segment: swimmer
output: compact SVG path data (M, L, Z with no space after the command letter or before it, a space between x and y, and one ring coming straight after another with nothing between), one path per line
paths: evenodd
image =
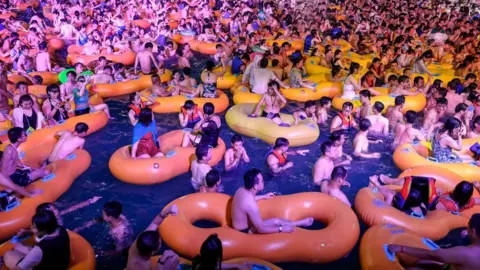
M191 183L196 192L201 188L201 187L205 185L205 177L208 172L212 170L211 166L208 164L212 158L212 149L206 145L199 145L195 150L195 155L197 159L193 160L191 164L191 172L192 174Z
M321 144L320 150L321 149L322 154L315 164L312 171L313 181L315 184L320 185L322 180L330 179L329 178L335 166L334 161L338 159L338 151L333 142L329 141L326 141Z
M66 100L71 100L73 97L74 88L75 89L81 88L81 84L77 81L77 73L74 71L68 71L66 75L67 79L67 82L60 85L61 97L65 99Z
M248 72L248 66L246 72L242 80L243 84L250 77L251 92L258 94L264 94L269 90L272 81L275 81L277 86L277 91L281 87L286 89L290 87L285 84L278 78L276 76L271 70L267 69L268 65L268 58L260 58L258 67L256 66L259 61L255 62L253 68L249 71L253 74L249 75Z
M325 180L325 179L320 182L320 192L331 196L338 199L346 204L351 208L351 204L345 194L341 191L341 187L344 186L350 187L350 183L346 181L347 175L347 171L343 166L338 166L333 169L330 180Z
M373 112L371 102L371 94L369 90L361 90L359 94L361 104L360 108L357 112L357 117L361 119L362 118L366 118L373 114Z
M305 102L304 106L304 110L294 111L293 116L295 120L294 125L298 125L299 121L302 121L308 118L309 118L318 123L316 112L317 111L315 102L311 100L309 100Z
M150 75L152 72L152 63L156 68L157 70L161 70L160 69L152 53L153 45L152 43L148 42L147 42L144 47L143 51L137 53L135 61L134 70L134 74L137 74L137 69L138 65L140 65L140 69L143 74L146 75Z
M179 119L180 125L184 128L188 128L193 129L196 125L199 122L204 118L203 113L198 109L198 105L196 104L191 100L186 100L184 106L181 107L181 111L179 114Z
M317 119L317 123L320 125L326 124L328 119L329 118L328 113L331 107L332 103L332 99L328 97L321 97L320 101L320 105L317 110L316 115Z
M105 252L106 254L111 255L121 252L129 248L133 241L133 231L129 221L123 214L123 210L122 206L119 202L115 201L108 201L104 206L102 212L102 220L106 222L109 226L109 233L114 241L115 245L115 252Z
M267 93L263 94L259 102L256 106L252 114L249 115L249 117L257 118L259 113L263 105L264 107L261 117L265 117L271 120L276 124L283 127L289 127L290 125L282 121L280 117L280 109L283 105L287 103L287 101L283 95L279 91L280 85L275 81L270 81L268 84L268 89Z
M391 244L387 246L389 251L393 253L401 253L417 259L417 265L423 269L429 265L448 267L453 267L454 269L471 270L480 269L480 262L478 258L480 255L480 213L472 215L468 224L467 232L472 244L465 246L459 246L451 248L440 248L432 250L410 247L401 245Z
M352 115L353 108L353 104L350 102L345 102L342 106L342 111L337 114L337 115L333 117L330 128L331 133L337 130L349 130L352 128L357 128L358 125Z
M103 71L101 73L97 73L89 77L87 81L89 81L89 83L93 85L100 84L110 84L115 82L113 76L112 77L113 72L112 67L108 66L104 66L106 67L103 67Z
M413 82L413 89L414 89L416 93L420 93L424 95L427 95L428 87L432 81L432 76L430 75L428 75L428 79L426 83L425 82L424 78L420 76L415 77Z
M338 130L333 132L332 132L329 139L332 142L336 152L335 161L335 166L342 166L351 164L352 158L350 155L344 153L343 150L343 146L345 142L345 132L342 130Z
M158 231L159 227L168 216L176 216L178 213L178 207L174 204L169 207L162 210L142 233L140 233L134 242L130 247L128 253L128 260L126 270L152 270L152 264L151 257L158 252L162 244L160 235ZM170 250L165 250L160 258L156 263L156 270L171 270L179 268L179 256Z
M282 233L290 233L295 231L295 227L307 227L313 224L314 219L310 217L296 221L292 221L279 218L273 218L266 220L262 220L257 201L264 199L269 199L274 197L274 193L268 193L264 195L256 195L264 189L264 181L261 172L257 169L251 169L244 174L244 187L238 189L233 197L231 208L232 218L232 227L236 230L245 233L263 234Z
M85 141L84 137L86 136L89 128L87 124L81 122L76 124L74 131L75 132L71 132L67 130L63 131L60 131L55 134L59 138L52 151L50 155L45 162L46 166L53 162L64 159L78 149L83 149Z
M308 150L302 150L288 151L289 145L289 141L285 138L280 137L276 139L275 144L271 150L267 153L266 157L266 161L271 171L275 174L277 174L290 168L294 166L293 162L287 160L288 155L295 155L299 154L303 156L310 151Z
M405 124L397 124L395 131L395 138L392 147L394 150L398 146L407 143L411 143L415 141L415 140L420 141L426 141L425 137L421 131L413 127L418 117L415 111L410 110L406 112L404 118Z
M361 119L359 125L359 130L355 136L354 140L353 141L354 155L358 157L367 158L380 158L381 154L377 152L372 153L368 153L369 142L370 143L374 144L383 143L383 141L381 140L376 140L372 141L367 138L368 133L370 128L371 128L371 124L370 120L366 119Z
M459 86L456 82L452 80L447 85L447 93L445 98L448 100L447 106L445 114L450 116L454 114L455 109L457 105L465 101L467 97L466 92L462 90L463 91L457 92L457 87Z
M403 116L404 118L402 111L405 104L405 96L396 96L394 100L394 106L391 106L387 107L387 111L386 116L392 128L392 130L395 130L398 123L403 123Z
M184 87L191 88L195 88L199 85L198 84L196 79L191 77L191 68L187 67L186 67L182 69L182 71L184 76L184 80L179 84L183 86ZM192 93L193 95L193 90Z
M231 145L232 147L227 150L224 155L225 165L225 171L230 171L238 167L239 163L242 161L246 163L250 163L250 158L247 153L243 145L244 142L242 137L240 135L236 134L234 136L233 134L231 141Z
M372 107L372 112L374 113L366 118L370 121L372 125L370 129L370 132L374 134L380 135L387 136L389 132L389 120L381 114L384 108L384 106L382 102L376 101Z
M176 91L177 89L171 90L173 91L168 91L168 87L167 86L162 84L160 78L157 74L152 74L154 75L151 75L152 88L151 89L153 94L157 95L159 97L166 97L171 96L178 95L178 91Z
M437 99L436 100L436 107L430 110L425 114L422 126L422 130L425 134L425 136L427 139L431 138L431 135L435 129L436 128L440 127L443 123L439 122L439 121L444 115L446 111L448 104L448 100L445 98L439 98Z
M24 187L50 174L50 170L43 166L38 169L34 169L28 166L24 163L22 158L18 150L21 144L28 140L24 130L18 127L15 127L8 130L8 139L12 143L5 147L1 161L1 173L4 175L9 177L12 181L12 182L21 187Z
M215 193L219 192L219 187L221 184L221 180L220 175L218 171L214 169L212 169L206 174L205 179L205 185L202 185L199 190L200 193Z

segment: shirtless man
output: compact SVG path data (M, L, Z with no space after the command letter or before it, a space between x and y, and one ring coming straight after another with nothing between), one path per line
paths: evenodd
M60 85L60 92L63 99L70 100L74 97L73 96L74 89L80 89L82 85L78 82L76 80L77 75L75 71L68 71L66 75L67 75L67 82Z
M331 107L332 101L332 99L328 97L321 97L320 101L320 105L318 108L316 113L317 121L318 124L321 125L326 123L328 119L328 112Z
M275 144L272 150L267 153L266 160L269 167L275 175L292 167L293 167L293 162L287 160L287 155L294 155L299 154L303 156L310 150L304 150L288 151L289 145L289 141L285 138L280 137L276 139Z
M329 141L322 142L321 149L322 155L316 162L313 168L312 174L313 176L313 180L315 184L320 185L322 180L329 179L333 170L335 166L334 161L338 158L337 150L335 147L333 142Z
M403 75L401 76L400 76L398 80L399 84L394 88L391 90L390 94L393 95L413 96L418 94L417 92L413 92L411 91L410 80L408 76Z
M268 90L272 81L277 82L278 88L279 90L281 85L282 88L289 88L289 86L285 84L278 78L276 76L271 70L267 69L268 65L268 58L262 58L259 62L259 66L254 66L250 69L251 75L244 75L244 79L242 79L242 82L246 82L246 81L250 76L251 92L258 94L265 94Z
M50 155L45 162L47 165L58 160L64 159L78 149L83 149L85 141L84 137L87 135L88 128L89 128L87 124L81 122L76 124L74 132L66 131L60 131L55 134L60 137L54 147Z
M430 75L428 75L428 79L426 83L425 82L424 78L420 76L415 77L414 79L413 88L414 88L416 93L421 93L425 95L426 95L429 87L428 87L432 81L432 76Z
M343 166L338 166L333 169L331 175L330 180L325 180L325 179L320 182L320 191L338 199L346 204L351 208L351 204L345 194L341 190L341 186L346 186L350 187L350 183L346 181L347 175L347 171Z
M304 106L304 110L300 110L293 112L293 116L295 120L294 125L296 125L301 121L306 120L304 119L310 118L315 122L317 123L318 121L317 117L316 112L317 111L315 102L311 100L309 100L305 102Z
M243 139L240 135L236 134L232 136L231 143L232 147L227 150L224 155L225 165L225 171L229 171L234 169L238 167L238 166L242 160L246 163L250 163L250 159L244 147L243 146Z
M342 106L342 111L335 116L332 120L330 128L331 133L337 130L348 130L352 128L357 128L357 124L352 115L353 108L353 104L350 102L345 102Z
M76 28L66 19L62 19L61 22L60 32L59 37L68 42L66 42L66 46L73 44L76 42L77 37L79 34Z
M219 188L221 184L221 180L220 175L218 171L214 169L212 169L206 174L205 179L205 185L201 186L199 190L200 193L213 193L220 192Z
M445 113L447 109L448 104L448 100L445 98L438 98L436 101L436 106L427 112L424 117L422 127L422 131L427 139L429 139L435 128L441 125L439 122L439 119L444 116Z
M166 97L176 95L178 95L177 91L168 91L168 87L161 84L161 82L160 78L157 74L153 74L151 77L152 87L152 93L158 96L159 97Z
M21 51L22 52L18 59L17 66L17 71L20 73L29 73L33 71L34 71L34 62L33 58L29 56L29 48L26 46L22 46Z
M359 110L357 112L357 117L361 119L362 118L366 118L372 114L371 96L371 92L369 90L365 89L366 90L361 90L359 93L360 103L361 101L361 106Z
M15 108L19 106L19 103L20 97L27 94L32 98L33 102L33 108L36 112L40 112L40 108L39 106L37 97L35 95L31 94L28 93L28 88L26 82L18 82L16 85L16 93L13 97L13 101L14 105Z
M160 69L158 65L152 52L153 46L154 45L150 42L146 42L145 46L143 51L137 53L134 68L134 74L137 74L137 68L139 64L140 66L141 72L145 75L153 74L152 73L152 62L158 71Z
M278 125L284 127L289 127L290 125L282 121L279 113L282 106L288 102L279 91L280 85L275 81L271 81L268 85L268 89L267 93L263 94L262 98L256 106L253 113L248 116L253 118L257 117L260 110L262 106L265 106L263 111L261 117L265 117L271 120Z
M102 73L98 73L89 77L89 82L94 85L97 84L109 84L114 82L113 75L112 77L113 73L112 67L108 66L105 66Z
M50 56L47 50L47 46L46 42L43 42L39 44L38 49L39 47L39 52L36 56L35 59L36 67L36 71L41 72L47 71L52 72L52 68L50 58Z
M447 88L447 94L445 98L448 100L447 106L445 114L449 115L453 115L456 107L459 103L465 102L466 98L466 94L463 90L461 93L457 93L457 84L453 81L452 81L448 83Z
M206 174L213 168L208 164L212 157L212 148L208 147L208 145L198 145L195 150L195 154L197 159L192 161L191 166L191 172L192 174L191 183L196 192L199 190L201 186L204 186L205 182L204 182Z
M244 187L238 189L233 197L231 209L232 217L232 227L236 230L245 233L267 234L278 233L290 233L295 231L295 227L304 226L304 227L311 226L314 220L310 217L297 221L292 221L279 218L273 218L266 220L262 220L257 201L264 199L270 199L274 197L274 193L268 193L265 195L258 195L256 194L264 189L264 179L259 169L251 169L244 174Z
M422 141L426 140L425 136L423 135L421 131L413 127L413 125L417 119L417 115L416 111L408 110L404 116L405 124L398 124L395 131L395 139L393 143L392 148L394 149L398 146L407 143L411 143L415 140Z
M5 148L1 162L1 173L6 176L9 176L13 183L19 186L24 187L33 182L50 174L50 170L49 170L44 166L38 169L34 169L26 165L23 161L18 149L21 144L26 141L27 137L23 128L15 127L8 130L8 138L10 141L12 143Z
M369 143L378 144L376 143L381 143L384 141L380 140L370 141L367 137L371 124L370 120L366 119L361 119L359 125L359 130L355 137L353 141L354 155L358 157L369 158L380 158L381 154L377 152L373 153L368 153L368 151Z
M161 239L158 228L169 215L176 216L178 212L178 207L174 204L169 207L162 210L142 233L140 233L134 243L130 246L128 254L128 260L126 270L152 270L152 264L151 257L158 252L161 246ZM157 262L155 270L168 270L177 269L179 266L179 256L170 250L165 250L161 257Z
M110 228L109 233L113 239L115 244L115 251L110 251L105 253L112 255L123 251L128 248L132 244L133 240L133 231L129 221L123 214L123 207L119 202L115 201L108 201L104 206L102 212L102 219L108 224Z
M433 250L405 246L393 244L388 245L388 250L393 253L401 253L418 259L416 267L417 265L420 269L424 269L429 265L442 266L449 266L458 270L471 270L480 269L480 260L477 259L480 255L480 214L477 213L471 216L467 230L468 235L471 241L471 244L467 246L459 246L451 248L440 248Z
M403 115L402 110L405 103L405 97L403 96L396 96L394 102L394 106L388 106L386 116L388 120L390 125L392 126L392 130L395 130L396 126L398 123L402 123L403 119Z
M384 136L388 135L389 131L389 120L381 114L384 108L384 106L382 102L376 101L372 107L373 114L367 117L367 119L371 121L372 126L369 131L375 134L379 134Z
M187 67L183 67L182 71L184 75L184 79L180 84L185 87L187 87L194 88L198 86L197 80L196 79L191 77L191 68Z

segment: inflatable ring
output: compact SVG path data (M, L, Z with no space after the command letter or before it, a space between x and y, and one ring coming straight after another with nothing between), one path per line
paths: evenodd
M403 170L419 166L430 166L440 168L445 168L452 171L457 174L463 179L471 182L478 180L478 176L480 173L480 167L475 163L470 164L468 163L440 163L432 157L430 149L423 143L414 143L412 144L405 144L398 147L395 149L393 156L394 161L397 167ZM474 144L478 142L478 138L473 138L471 139L464 139L462 143L463 147L461 151L455 152L463 156L471 155L469 148Z
M287 42L291 44L291 48L293 51L300 50L302 53L303 51L304 45L304 41L302 40L296 40L292 41L286 40L267 40L266 42L269 47L273 47L273 43L277 43L279 47L284 43Z
M55 37L57 36L50 36L49 38L47 34L48 46L48 48L51 49L55 50L53 51L59 50L63 48L64 48L65 44L64 40L60 38Z
M129 183L146 185L160 183L164 182L189 171L191 161L195 159L195 147L181 147L184 131L180 130L176 130L164 134L159 137L160 145L160 151L165 154L165 157L145 159L131 159L131 146L125 146L117 150L110 159L109 166L111 173L119 180ZM209 163L212 167L221 161L226 150L225 142L219 137L217 147L212 150L212 158Z
M358 220L353 211L344 203L328 195L316 192L310 192L275 197L269 200L258 201L261 217L266 218L276 217L292 220L297 220L311 216L316 220L320 220L328 226L320 230L308 230L297 227L294 233L278 234L246 234L235 230L230 227L230 207L232 197L219 193L195 193L177 199L170 203L178 206L178 215L168 217L160 226L160 234L167 245L180 254L193 258L197 255L204 240L213 233L217 233L223 244L223 259L227 260L232 258L245 257L254 257L271 262L297 261L315 263L324 263L334 261L343 257L355 246L359 236L359 225ZM197 227L191 224L201 219L214 221L220 227L207 229Z
M71 231L67 230L69 236L70 242L70 261L69 270L91 270L95 269L96 265L96 261L94 251L91 245L81 236ZM7 242L0 245L0 256L2 256L8 251L13 249L16 242L17 241L11 240ZM33 240L30 236L30 238L23 241L22 242L33 244ZM8 270L5 265L1 270Z
M266 261L254 258L234 258L236 259L232 259L225 261L221 262L227 264L246 264L244 263L252 264L258 268L256 268L252 267L251 270L259 269L272 270L281 270L283 269L278 267L273 264ZM180 264L178 269L184 269L180 266L185 265L189 266L193 265L191 261L180 257ZM158 264L158 260L163 256L152 256L151 259L152 265L152 269L156 269L156 268Z
M317 56L311 56L313 57L308 57L305 61L305 68L308 75L312 75L319 74L327 73L331 74L331 69L326 67L322 66L319 65L321 58Z
M97 84L92 86L92 90L102 97L112 97L129 94L131 93L140 91L152 87L151 75L142 75L137 79L123 82L119 82L108 84ZM160 75L160 79L162 83L169 82L172 78L172 73L170 70L166 70L164 74Z
M218 77L217 82L217 88L222 90L231 88L242 80L243 76L243 74L233 75L231 72L231 66L227 66L226 70L227 72L222 76ZM213 70L214 73L222 71L222 67L218 67Z
M57 73L45 71L46 72L32 72L28 74L32 77L38 75L42 77L43 81L42 85L47 85L54 84L59 82L59 74Z
M249 118L249 116L253 111L256 105L254 104L240 104L232 107L228 110L225 116L226 121L229 127L236 132L251 137L259 138L272 145L274 144L276 139L280 137L283 137L289 140L290 146L300 146L312 144L318 139L320 132L318 125L310 118L299 121L298 125L293 126L294 120L293 116L291 115L280 113L281 119L292 126L288 127L282 127L276 124L271 120L265 117Z
M132 21L133 25L134 25L143 29L148 29L151 25L151 23L147 20L140 19L138 20L134 20Z
M442 81L444 85L448 84L451 80L458 78L462 80L464 79L450 74L443 74L436 71L432 71L433 75L432 77L432 81L438 79ZM424 80L426 83L428 80L428 74L413 73L410 77L411 79L412 84L415 77L419 76L425 79Z
M176 113L180 112L180 108L183 106L186 100L193 100L193 102L197 104L199 108L203 108L204 103L211 102L215 107L215 113L222 112L226 110L229 104L229 100L225 93L221 91L217 90L219 97L215 98L195 98L187 97L183 95L172 96L168 97L159 97L151 92L151 90L147 90L140 92L144 95L149 96L156 99L154 100L160 104L151 107L154 113ZM146 101L146 99L142 96L142 100Z
M136 54L133 52L129 51L119 54L112 54L88 55L83 55L74 53L70 54L68 54L67 58L67 62L69 65L73 65L76 63L81 63L85 65L87 65L92 62L98 60L98 58L102 56L106 57L107 60L117 63L121 63L125 65L125 66L132 65L135 63Z
M262 95L250 92L250 89L246 86L242 84L239 84L239 85L232 87L230 91L232 92L234 104L245 104L243 103L257 104L260 100L262 96Z
M389 224L384 225L377 225L368 229L363 236L360 243L360 260L361 268L365 270L401 270L405 269L400 262L405 263L408 265L414 265L416 260L412 257L402 254L396 254L389 251L387 246L390 244L405 245L411 247L435 250L439 248L433 241L428 238L423 238L415 234L414 232L399 226Z
M332 47L333 50L337 50L338 49L345 53L345 52L349 51L352 47L350 43L347 43L349 42L343 39L341 39L337 41L335 45L333 40L332 40L328 42ZM320 44L319 46L321 46Z
M189 43L194 40L195 36L196 35L190 35L174 34L172 38L173 41L178 44L184 44Z
M427 100L423 94L419 94L414 96L405 96L405 104L402 109L403 114L409 110L412 110L416 112L421 112L425 108ZM388 93L390 89L386 88L376 87L374 89L385 95L373 96L371 98L371 104L373 105L376 101L382 102L385 107L383 111L385 113L389 105L390 106L395 106L395 95L389 95ZM338 110L341 110L343 105L346 101L353 103L354 108L361 108L361 103L358 95L353 100L345 99L338 96L332 99L332 107Z
M85 47L79 45L73 44L69 46L68 46L67 50L68 54L81 54L83 52L83 48Z
M322 82L318 83L317 82L315 87L316 91L306 88L290 88L286 89L282 88L280 90L282 94L286 99L301 102L305 102L309 100L318 100L322 97L326 96L329 97L333 97L340 94L342 90L342 83L336 82ZM287 79L286 84L289 84ZM308 76L306 79L308 80Z
M69 155L66 159L57 161L48 167L53 172L40 180L28 185L27 190L39 189L43 190L43 194L38 195L31 198L24 198L18 201L19 203L11 206L12 208L0 213L0 237L4 239L17 233L20 229L29 227L31 223L31 218L35 213L37 205L47 202L54 202L64 193L69 189L75 179L88 169L91 162L91 156L84 150L76 150L73 154ZM51 152L44 150L53 149L54 143L48 145L44 145L28 151L23 151L19 153L27 165L34 167L41 167L43 163Z
M0 19L1 19L5 20L10 18L11 17L16 18L16 13L12 12L8 12L0 14Z
M62 84L67 82L68 81L67 74L70 71L75 71L75 69L71 68L73 69L66 69L59 73L58 75L58 79ZM79 74L85 76L90 76L94 74L92 71L88 70L87 70Z
M355 200L355 206L358 217L366 224L370 226L381 224L394 224L408 229L414 231L421 236L430 238L437 240L442 238L449 233L450 230L467 226L468 219L448 213L448 212L439 210L435 211L431 211L425 216L409 215L385 203L384 198L377 188L366 187L361 189L357 194ZM402 188L395 186L389 186L398 191Z
M219 42L214 43L197 41L195 40L191 40L189 43L192 50L199 52L206 55L213 55L217 53L216 46L219 44L223 44Z
M453 64L449 63L443 63L433 62L427 66L428 69L432 71L444 69L442 70L453 70L454 68Z

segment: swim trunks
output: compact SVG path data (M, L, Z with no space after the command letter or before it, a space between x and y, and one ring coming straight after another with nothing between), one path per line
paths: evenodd
M249 232L249 228L247 227L246 229L240 230L238 231L240 232L248 234Z
M33 182L35 180L32 180L30 176L31 170L29 169L23 169L17 168L14 173L9 176L12 181L19 186L24 187Z
M269 119L280 118L280 117L279 113L267 113L264 111L263 110L261 117L265 117Z

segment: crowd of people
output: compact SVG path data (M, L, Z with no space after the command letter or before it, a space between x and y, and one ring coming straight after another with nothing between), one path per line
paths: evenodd
M134 127L130 155L132 159L160 158L168 153L162 153L152 106L159 105L153 97L185 96L212 99L218 98L217 83L227 72L243 78L238 82L260 97L249 118L266 118L281 127L295 126L307 118L328 129L329 139L319 144L321 155L312 168L312 180L320 192L353 206L342 189L350 186L347 167L362 159L381 159L382 153L369 151L370 144L385 144L385 136L393 136L392 150L406 143L431 141L433 158L440 163L464 162L477 165L480 149L472 155L457 154L463 147L464 138L480 138L480 93L477 77L480 73L479 27L480 19L472 4L459 1L400 1L370 0L361 2L350 0L337 1L253 0L230 1L178 0L111 1L79 0L66 1L54 0L42 1L43 13L31 6L20 12L15 8L24 0L2 2L0 32L0 120L12 124L7 133L9 144L4 148L0 163L0 185L6 189L0 199L2 210L17 196L34 197L45 191L25 187L51 173L49 165L84 147L89 125L78 122L73 131L58 131L55 147L40 168L32 168L24 162L19 148L35 130L63 124L69 118L102 111L111 119L108 104L90 101L96 85L131 81L150 74L152 97L138 92L129 94L128 121ZM233 135L224 157L224 169L213 168L209 164L223 128L220 116L215 113L215 105L208 101L201 107L189 98L180 108L178 128L185 130L180 147L195 147L195 158L190 165L193 192L209 193L222 192L221 171L235 171L240 164L250 162L254 156L243 147L245 138L238 134ZM70 256L69 239L60 216L98 202L99 196L60 211L51 202L39 205L32 219L32 229L19 231L18 236L33 234L37 241L33 248L20 243L4 255L0 263L11 269L67 269ZM474 190L480 191L480 183L463 181L457 184L454 190L441 192L434 199L424 194L436 194L424 176L414 176L413 181L381 175L370 176L369 187L380 192L386 203L405 213L424 216L434 210L460 212L480 204L480 199L473 196ZM116 248L103 255L128 253L127 270L152 269L151 258L161 247L161 238L157 228L169 216L176 216L180 210L174 204L163 210L135 240L129 220L124 216L121 202L109 201L103 207L102 218L86 222L74 230L78 232L100 222L108 224ZM273 198L275 193L258 194L264 190L262 171L250 167L243 176L244 185L235 192L231 205L231 222L233 230L253 234L292 233L299 227L309 227L315 222L311 216L297 221L278 218L262 219L257 201ZM389 244L389 250L418 258L424 264L454 265L461 269L478 269L480 249L480 214L474 214L470 220L467 233L473 242L470 246L431 251ZM280 89L299 88L314 92L319 91L317 82L307 76L306 61L310 57L319 57L318 65L328 71L328 81L343 83L341 98L346 100L338 113L332 109L332 98L325 96L318 100L309 100L293 113L294 123L289 123L279 114L288 101ZM133 51L136 56L131 66L113 62L102 56L90 64L74 63L72 70L66 70L65 58L49 52L49 41L52 34L63 40L65 47L78 46L80 55L120 55ZM216 234L206 239L193 263L193 269L249 269L250 264L222 264L222 243ZM288 139L279 137L265 156L265 165L273 175L295 170L289 156L307 154L310 150L290 149ZM189 44L177 44L175 38L178 34L195 36L199 42L216 43L214 52L197 79L191 76L196 53ZM35 72L65 72L65 83L47 85L45 95L31 93L29 87L43 84L43 76L31 74ZM178 269L179 256L168 249L158 261L156 269ZM426 105L423 111L404 110L408 96L425 95ZM441 81L429 65L448 64L452 80ZM387 88L395 103L389 106L371 99L382 94L377 87ZM406 197L386 185L408 186L410 190ZM342 146L352 133L353 151L346 154ZM351 53L372 58L368 64L356 62ZM172 70L172 80L163 83L160 77L168 70ZM24 80L13 82L9 79L12 74L23 76ZM148 28L135 24L136 20L148 20ZM302 41L302 49L293 49L294 41ZM53 19L46 18L45 9Z

